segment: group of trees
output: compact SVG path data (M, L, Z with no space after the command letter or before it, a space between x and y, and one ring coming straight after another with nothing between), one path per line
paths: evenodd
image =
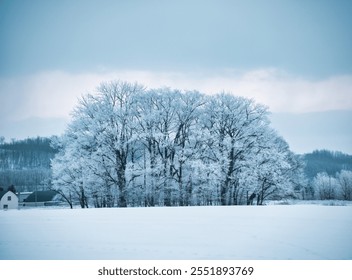
M314 179L312 183L315 196L316 199L325 200L332 200L336 199L347 200L352 200L352 171L346 170L342 170L336 174L336 176L329 175L325 172L318 173Z
M306 199L319 199L317 200L333 199L352 200L352 198L349 194L352 189L352 180L349 179L352 173L352 156L344 153L325 150L316 150L311 153L306 154L302 157L305 164L304 169L305 176L307 177L307 182L301 190L301 198Z
M78 200L83 208L93 204L98 207L215 205L262 204L265 199L282 197L292 195L295 189L300 189L303 181L302 161L290 151L287 144L270 126L267 109L251 100L223 93L211 96L207 96L196 91L186 92L167 88L146 90L142 85L115 81L101 84L94 94L89 94L82 98L73 113L73 119L64 135L54 141L53 145L58 152L52 162L52 188L59 192L71 204Z
M323 150L300 156L293 154L286 143L270 126L267 109L251 100L223 93L209 96L196 92L173 90L167 88L146 90L143 86L118 81L100 84L95 93L83 97L73 113L73 120L62 137L44 138L40 137L8 142L0 136L0 187L15 186L18 191L31 191L50 188L58 192L71 206L79 202L82 208L92 205L99 207L214 205L264 204L264 200L295 196L304 199L335 199L352 200L352 156L340 153Z

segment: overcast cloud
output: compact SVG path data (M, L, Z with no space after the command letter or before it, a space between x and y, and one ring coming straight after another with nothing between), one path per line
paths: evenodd
M134 82L136 81L150 88L167 86L172 88L194 90L209 94L215 94L223 91L253 99L268 106L271 112L285 112L296 113L319 112L333 110L352 110L351 90L352 86L352 76L341 76L333 77L322 80L306 80L302 78L293 77L274 69L261 69L243 73L237 71L225 70L219 73L206 73L196 72L192 73L132 71L118 71L106 73L78 74L72 74L59 71L50 72L17 78L7 78L0 80L0 98L2 102L2 108L0 115L3 120L19 120L34 117L46 118L55 117L67 118L81 96L89 92L94 92L95 88L103 81L118 79Z

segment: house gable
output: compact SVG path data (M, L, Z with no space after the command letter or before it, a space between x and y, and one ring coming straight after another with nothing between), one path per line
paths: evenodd
M0 193L0 209L18 209L18 198L16 194L11 191L3 191L1 192Z

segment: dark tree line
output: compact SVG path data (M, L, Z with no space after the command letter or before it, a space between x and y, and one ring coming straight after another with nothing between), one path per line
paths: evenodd
M51 160L57 151L51 147L51 139L40 137L35 138L30 138L23 140L11 140L11 142L5 142L3 137L0 146L0 186L5 186L14 185L20 191L30 191L42 188L47 188L51 180L51 167L50 169Z
M342 170L352 170L352 155L345 154L340 152L336 152L325 150L316 150L311 153L305 154L303 158L305 165L305 173L307 177L311 180L319 173L324 172L331 176L335 176L337 172L339 172Z

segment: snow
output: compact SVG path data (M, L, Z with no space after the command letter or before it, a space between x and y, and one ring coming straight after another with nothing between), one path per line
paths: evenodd
M314 259L352 259L352 206L292 205L270 205L268 206L207 207L133 208L84 209L35 209L0 211L0 259L32 259L64 260L79 259L86 260L121 259L132 260L141 259L148 260L157 259L161 260L180 259L249 259L282 259L286 260L293 259L299 260Z

